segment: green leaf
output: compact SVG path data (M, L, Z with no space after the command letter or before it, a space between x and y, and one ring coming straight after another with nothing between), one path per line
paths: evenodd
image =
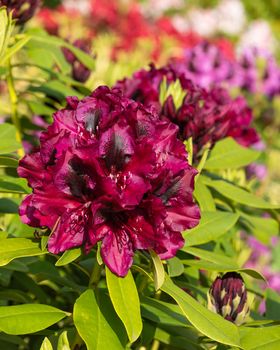
M58 341L57 350L71 350L68 340L67 333L67 331L63 331L59 337Z
M53 350L52 344L51 343L47 337L45 337L42 344L40 348L40 350Z
M47 253L47 251L43 251L40 249L39 242L34 242L29 239L23 238L8 238L6 239L0 239L0 266L6 265L14 259L22 257L43 255Z
M165 273L163 265L161 260L157 254L152 250L149 250L151 257L153 261L153 272L155 289L158 290L160 289L164 282L165 277Z
M7 49L4 56L3 56L1 60L3 64L4 63L14 55L24 46L25 46L30 39L30 37L26 35L22 34L20 36L19 34L17 39L18 39L15 44Z
M23 304L25 305L7 306L0 306L0 330L8 334L16 335L32 333L42 330L56 323L70 314L51 306L39 304Z
M232 258L229 257L224 255L219 254L215 252L209 251L202 249L191 247L185 247L181 249L191 255L192 255L208 261L211 262L223 265L232 267L233 268L239 268L239 267Z
M260 327L256 328L242 327L240 330L241 345L244 350L279 350L280 346L280 326L270 326L266 327Z
M56 36L51 36L46 34L45 32L37 33L33 32L32 39L30 40L39 42L56 46L68 48L78 59L80 61L88 68L92 70L96 69L95 68L95 60L91 56L67 42L66 42L62 39Z
M124 278L120 278L115 275L106 267L106 279L110 297L115 310L117 314L122 321L125 327L130 341L133 342L140 336L143 327L142 322L140 310L140 305L138 293L133 277L130 271L128 273Z
M228 198L241 204L247 205L251 207L257 208L270 209L279 209L279 205L274 205L267 202L263 199L254 195L246 190L232 184L222 180L212 180L206 177L203 177L203 181L206 185L211 187L224 196Z
M18 160L14 158L7 156L0 156L0 168L4 167L8 167L17 168L18 164Z
M235 140L229 137L224 139L217 142L211 151L210 156L206 162L204 168L208 170L217 169L225 169L229 168L230 169L242 167L249 164L254 161L259 157L260 153L254 150L240 146Z
M271 237L274 236L278 235L279 229L279 225L277 221L271 218L265 218L244 214L246 213L240 212L238 213L240 214L243 224L247 227L248 231L255 235L257 238L265 244L269 244L270 242Z
M266 302L266 318L272 320L280 320L280 294L273 290L274 289L267 288L265 292Z
M14 126L10 124L4 123L0 125L0 154L5 154L17 151L21 146L19 142L16 139L16 130Z
M68 249L70 250L65 251L61 257L58 260L55 265L58 266L63 266L68 264L72 262L77 259L77 258L81 256L82 252L82 250L79 246L78 248Z
M182 313L182 312L178 305L165 302L153 298L141 297L141 306L143 317L156 323L160 325L177 326L185 327L190 325L188 321Z
M102 350L106 349L123 350L124 348L119 339L117 335L112 328L108 321L104 316L100 309L100 306L92 289L87 289L76 301L74 307L74 314L73 312L74 323L81 337L84 341L86 345L88 350Z
M180 259L175 256L175 257L172 258L167 260L168 269L168 273L170 277L174 277L179 276L184 273L184 266L181 261Z
M0 183L0 192L7 193L29 194L30 190L25 179L21 178L14 177L10 176L1 176Z
M210 241L214 241L218 239L229 230L234 226L239 217L239 215L235 213L217 211L213 212L201 212L201 219L199 225L192 229L184 232L183 235L185 239L185 246L189 246L198 245L206 243Z
M232 323L223 319L221 316L210 311L203 306L187 293L173 283L169 277L166 277L165 282L161 289L175 300L178 305L187 319L203 334L214 340L219 342L225 344L236 346L240 345L239 341L239 337L238 328Z
M201 210L202 211L215 211L216 207L215 202L210 190L208 188L202 181L200 176L196 178L194 193L194 196L198 203Z

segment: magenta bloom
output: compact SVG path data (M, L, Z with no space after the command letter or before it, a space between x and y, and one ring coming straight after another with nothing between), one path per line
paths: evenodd
M0 6L6 6L8 11L13 11L13 19L17 20L16 24L23 24L32 18L35 13L41 2L41 0L0 0Z
M157 69L152 65L149 70L141 70L135 73L132 78L120 81L115 85L122 90L124 95L141 102L147 106L154 106L163 119L169 119L180 127L178 135L181 140L185 140L192 136L194 152L194 155L197 159L206 144L212 146L219 140L227 136L231 136L242 145L249 146L259 141L259 138L255 130L250 125L252 121L252 112L243 97L239 97L233 100L225 89L218 87L206 90L195 85L189 80L185 78L185 75L177 71L172 65ZM161 106L160 99L160 86L165 76L168 84L172 83L178 79L185 94L182 104L176 109L174 103L173 96L168 96L165 102Z
M20 207L20 215L24 223L36 227L46 226L53 231L48 243L48 251L57 254L73 247L84 246L86 254L98 241L102 241L101 250L102 258L111 271L120 276L125 276L132 263L135 249L154 249L162 259L169 259L185 244L180 231L197 226L200 216L199 208L193 201L194 178L197 171L188 164L184 145L176 138L177 127L168 121L160 120L153 110L148 110L137 102L121 97L118 90L101 86L89 96L80 101L74 97L68 98L68 107L54 114L54 122L40 137L41 146L39 151L22 159L18 171L19 175L26 178L34 193L25 198Z

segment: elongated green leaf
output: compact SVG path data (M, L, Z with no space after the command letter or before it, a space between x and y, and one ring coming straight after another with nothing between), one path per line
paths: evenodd
M78 59L80 61L88 68L93 70L94 68L95 70L95 60L89 55L81 50L66 42L62 39L58 37L54 36L46 35L46 33L42 33L36 32L38 33L33 33L32 38L31 40L52 45L61 47L65 47L67 48L74 53L74 54Z
M140 310L140 305L138 293L133 277L130 271L128 273L125 278L120 278L115 275L106 267L106 279L110 297L115 310L119 317L122 321L126 329L129 338L131 342L134 342L140 335L143 327L142 322Z
M227 256L210 251L193 247L184 247L182 250L192 255L206 260L214 263L235 266L236 268L240 267L235 263L234 259Z
M102 350L106 349L123 350L123 346L120 341L118 337L104 316L100 309L100 306L92 289L88 289L77 299L74 308L74 323L81 337L84 341L86 345L88 350Z
M226 232L233 227L238 219L239 215L235 213L217 211L213 212L202 212L200 224L194 228L183 233L185 240L185 245L188 246L197 245L209 242L210 241L214 241L222 236Z
M18 178L10 176L1 176L0 183L0 192L7 193L29 194L30 190L27 185L26 180L22 178Z
M192 327L188 321L182 313L178 305L165 302L153 298L141 297L141 306L143 317L161 325L188 327Z
M221 343L235 346L239 346L240 344L238 329L234 324L228 321L224 320L221 316L214 313L208 310L180 288L174 284L170 278L166 276L165 282L161 289L175 300L185 316L200 332L212 339Z
M214 169L238 168L247 165L255 160L259 157L260 153L254 150L240 146L234 139L230 138L225 138L225 139L218 141L215 145L211 151L210 156L205 164L205 169L209 170Z
M58 266L63 266L68 264L72 262L78 258L82 254L82 250L79 246L78 248L75 248L65 251L63 254L56 263L55 265Z
M267 202L263 199L245 190L230 183L226 182L222 180L212 180L206 177L203 177L203 182L207 185L213 188L218 192L224 196L230 199L239 203L247 205L255 208L274 209L279 209L280 205L274 205Z
M153 268L154 282L155 288L156 290L160 289L162 285L164 282L165 277L165 273L162 262L158 255L152 250L150 250L150 254L153 261L154 270Z
M15 159L11 157L7 156L0 156L0 168L3 167L8 167L17 168L18 164L18 161Z
M272 326L255 328L243 327L240 330L241 345L244 350L279 350L280 346L280 325L276 326Z
M204 186L204 184L199 176L196 181L194 193L195 198L197 201L202 212L203 211L214 211L217 209L216 208L213 196L212 196L211 192L205 184Z
M16 335L32 333L42 330L59 321L65 317L70 314L58 309L51 306L39 304L23 304L25 305L8 306L4 306L0 307L0 330L8 334Z
M30 39L30 37L25 35L21 35L18 41L12 46L7 49L3 58L2 59L2 63L4 63L10 58L14 55L24 46L25 46Z
M246 268L239 267L235 264L234 263L230 264L210 262L209 260L205 260L201 259L200 260L194 259L190 259L186 260L182 260L182 264L183 263L188 266L196 267L197 269L201 269L209 271L224 272L231 272L233 271L241 273L245 273L250 276L257 279L262 280L266 282L265 278L262 274L255 270Z
M45 337L42 344L40 348L40 350L53 350L52 344L51 343L47 337Z
M271 218L265 218L244 214L246 213L240 212L240 214L243 224L247 227L248 231L252 233L260 240L265 244L269 244L270 242L271 237L277 235L279 231L279 226L277 221Z
M10 124L4 123L0 125L0 154L5 154L13 152L20 148L22 146L17 142L16 137L16 130L14 126Z
M38 242L34 242L29 239L23 238L9 238L5 239L0 239L0 266L4 266L14 259L21 257L34 256L42 255L47 253L47 251L43 251L41 250Z
M62 332L58 340L57 350L71 350L68 340L67 333L67 331L63 331L65 332Z

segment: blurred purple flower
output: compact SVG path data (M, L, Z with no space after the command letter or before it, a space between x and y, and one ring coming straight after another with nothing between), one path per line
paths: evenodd
M180 232L198 225L200 214L199 209L193 200L194 178L197 172L188 163L184 145L176 139L177 127L168 121L160 120L155 112L146 108L140 104L121 96L118 91L102 86L97 89L89 96L80 101L74 97L69 97L67 108L54 113L54 121L40 137L41 146L39 151L22 159L18 171L19 175L27 179L33 193L25 198L20 207L20 215L24 223L36 227L46 226L53 231L48 242L49 251L56 254L75 247L84 246L85 252L89 252L98 241L102 241L101 254L106 265L118 276L125 276L132 263L135 249L154 249L162 259L172 258L185 242Z
M186 50L184 58L182 60L175 62L176 68L187 78L191 80L196 84L204 88L209 88L218 84L218 85L226 83L227 86L239 86L241 82L239 74L237 73L238 67L237 63L225 57L219 47L206 41L204 41L193 47Z
M0 6L6 6L8 11L13 13L13 19L16 19L16 23L19 24L23 24L33 17L35 13L35 12L41 3L41 0L0 0Z
M91 71L82 63L80 61L69 49L65 48L63 48L63 52L66 60L71 64L72 68L72 76L74 80L78 81L83 83L87 81L91 73ZM78 39L73 42L73 46L74 46L85 52L89 54L91 50L91 40L89 39Z
M280 69L273 55L266 51L266 50L254 47L248 47L243 53L240 59L239 63L240 69L240 73L242 80L241 87L253 93L262 93L271 98L275 95L280 94Z

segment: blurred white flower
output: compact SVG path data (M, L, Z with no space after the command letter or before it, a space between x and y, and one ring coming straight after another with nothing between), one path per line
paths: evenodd
M203 36L208 37L214 34L217 30L217 10L215 9L209 9L205 10L199 9L193 9L189 11L188 16L189 23L190 27L190 29L196 32L200 35Z
M244 6L240 0L222 0L216 8L217 12L217 16L218 28L220 31L225 33L229 35L236 35L240 33L243 29L246 23L246 16Z
M90 10L91 5L89 0L64 0L63 3L63 5L66 9L71 10L77 11L81 13L82 14L88 14Z
M264 20L257 20L250 23L248 28L241 37L237 49L238 52L242 52L246 48L252 46L260 48L265 49L271 52L274 52L276 47L276 40L274 36L268 23Z
M184 0L148 0L141 5L142 7L143 12L147 15L153 17L159 17L165 12L171 9L179 9L183 7L185 3Z
M178 30L178 31L182 33L186 32L190 29L190 25L187 18L179 15L176 15L171 18L173 26Z

